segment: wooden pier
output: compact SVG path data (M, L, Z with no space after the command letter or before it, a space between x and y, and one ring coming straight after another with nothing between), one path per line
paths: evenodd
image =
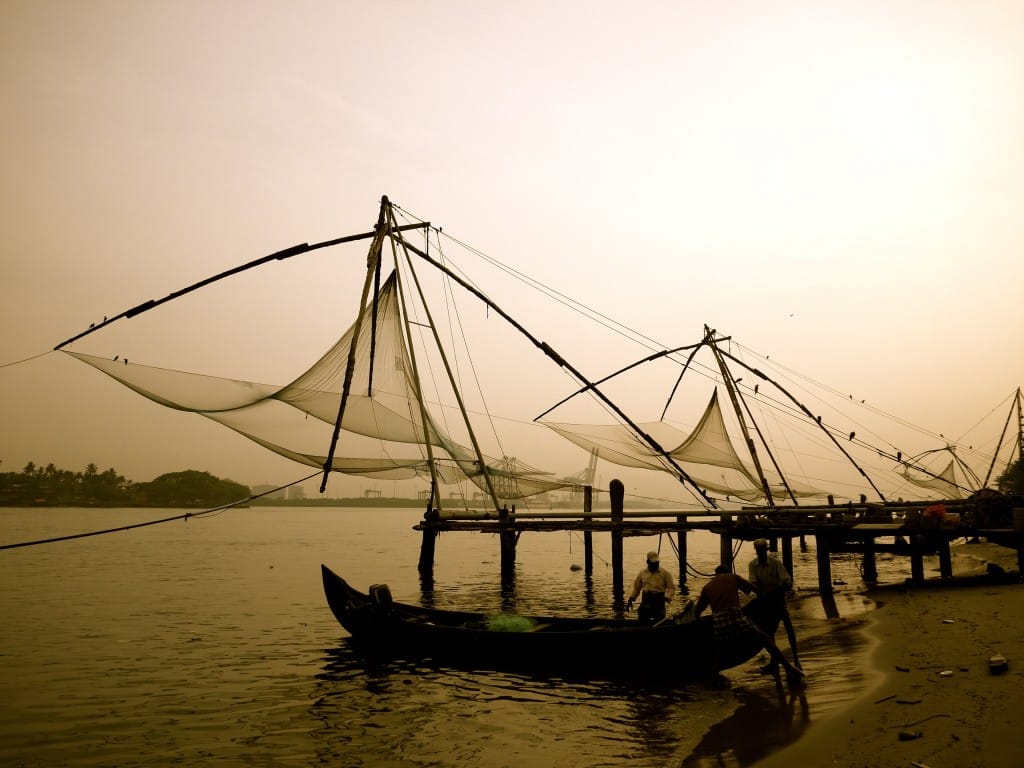
M579 531L583 533L586 576L593 571L593 532L610 533L613 588L618 604L624 587L623 541L627 537L676 534L678 545L678 577L681 584L687 580L687 533L698 529L719 535L721 563L733 568L733 542L767 538L778 551L787 570L793 574L793 540L815 539L818 587L828 609L827 597L832 594L831 555L841 553L859 553L863 559L863 579L869 584L877 580L876 554L885 552L910 558L911 583L924 583L924 557L938 554L940 579L952 579L951 541L960 538L981 538L1017 550L1018 570L1024 575L1024 509L1012 507L1007 498L995 492L982 492L965 501L878 503L856 503L714 511L646 510L629 513L624 506L624 486L616 479L609 484L610 512L593 511L591 487L584 488L583 512L553 511L516 512L515 507L495 512L429 513L414 529L423 532L419 566L422 575L431 578L437 536L442 532L479 532L499 535L502 579L513 578L518 540L523 532Z

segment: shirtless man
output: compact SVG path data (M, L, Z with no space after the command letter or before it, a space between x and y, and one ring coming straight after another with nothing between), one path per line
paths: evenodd
M786 671L787 681L790 686L800 685L803 680L803 673L786 659L775 644L771 637L756 626L743 612L740 606L739 591L750 594L755 590L749 581L734 573L726 565L719 565L715 571L715 575L702 589L695 608L698 618L706 607L712 609L714 633L716 644L745 636L755 637L761 645L770 655L774 663L783 667Z

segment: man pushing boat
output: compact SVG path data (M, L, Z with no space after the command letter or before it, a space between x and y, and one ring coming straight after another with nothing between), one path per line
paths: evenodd
M772 638L755 624L740 608L739 591L749 594L754 591L753 585L741 576L732 572L727 565L718 565L715 570L715 575L702 589L695 608L695 613L698 618L706 607L710 607L713 614L713 625L716 644L752 636L769 653L773 662L785 668L788 684L793 687L803 683L803 672L788 661L775 644ZM713 673L717 676L717 662Z
M786 596L792 585L792 579L782 562L768 555L769 542L762 537L754 541L755 557L748 565L748 579L754 587L759 598L767 602L769 610L763 621L756 622L768 635L774 639L779 623L783 623L790 645L794 664L799 666L799 658L795 630L786 605ZM762 673L777 674L778 665L773 660L761 668Z

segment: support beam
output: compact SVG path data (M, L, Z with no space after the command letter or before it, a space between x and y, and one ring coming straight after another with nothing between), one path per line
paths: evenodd
M503 506L499 514L499 522L505 524L499 534L500 546L500 561L501 579L503 584L514 582L515 571L516 549L517 535L515 529L509 524L514 514L514 506L511 514L508 508Z
M623 564L623 533L622 528L624 508L624 485L619 479L613 479L609 486L609 492L611 511L611 521L613 525L611 533L611 552L613 587L614 600L620 611L622 607L624 585Z
M688 576L688 547L687 530L685 526L685 517L680 516L676 518L679 525L677 531L679 577L678 580L681 587L686 583Z
M941 536L938 542L938 551L940 567L940 577L944 579L948 579L952 578L952 564L950 546L950 540L945 536Z
M433 569L435 558L436 540L438 536L438 531L430 527L424 527L422 533L421 545L418 566L419 573L423 576L432 578ZM428 512L425 516L425 519L429 517L432 512Z
M910 543L911 577L912 582L919 583L924 581L924 575L922 537L918 534L911 537Z
M733 544L733 537L724 527L720 537L720 564L727 566L730 570L734 570L732 550ZM732 517L723 514L720 519L724 524L729 525L732 521Z
M878 579L878 574L875 553L875 541L874 537L870 537L864 540L863 565L863 580L870 584L876 583Z
M815 533L816 547L816 554L819 591L825 613L828 619L839 618L839 613L836 605L832 586L829 538L824 535Z
M593 570L593 535L591 531L587 530L583 534L584 542L584 574L588 577L592 576ZM592 486L588 485L583 488L583 499L584 503L583 518L585 522L593 521L593 517L591 515L593 490Z
M816 551L817 573L819 590L821 594L832 593L831 565L830 560L830 550L828 538L821 534L815 534L816 546Z

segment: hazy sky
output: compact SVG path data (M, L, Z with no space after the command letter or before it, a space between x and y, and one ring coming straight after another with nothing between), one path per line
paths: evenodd
M1024 5L1019 2L759 2L753 3L455 2L4 2L0 4L0 146L4 171L0 189L0 366L44 352L98 320L274 250L370 228L382 194L455 236L668 345L696 341L706 323L793 367L935 432L957 436L1024 382ZM0 470L19 471L28 460L81 470L90 461L138 480L195 467L247 483L291 481L305 472L192 415L164 411L64 355L53 354L0 369ZM245 341L202 359L223 376L257 356L279 384L320 353L331 329L351 320L317 266L303 283L268 280L217 293L208 314L187 316L187 336L199 345L220 321L253 318ZM597 340L580 338L589 374L598 377L625 361L599 362ZM158 342L144 362L172 365ZM534 311L530 327L544 329L545 316Z

